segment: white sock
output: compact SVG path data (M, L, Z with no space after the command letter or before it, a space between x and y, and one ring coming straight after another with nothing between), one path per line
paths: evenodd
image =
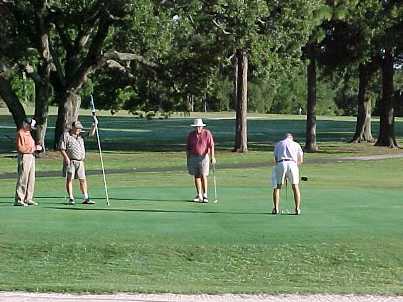
M207 198L207 193L204 193L203 196L203 198Z
M89 197L88 193L84 193L84 199L89 199Z

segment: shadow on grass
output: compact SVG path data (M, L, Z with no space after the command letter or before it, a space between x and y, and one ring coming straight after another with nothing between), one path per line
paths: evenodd
M114 200L117 201L156 201L154 202L164 201L171 202L169 201L182 202L193 202L189 200L179 199L164 199L146 198L119 198L113 197L108 199L112 201ZM101 200L105 200L105 198L92 198L94 199Z
M184 151L187 134L193 129L189 126L193 119L177 118L162 120L140 120L129 116L123 117L116 117L102 116L102 127L100 133L103 149L113 151L152 151L156 152L175 151ZM249 150L254 151L272 151L274 143L281 139L286 132L292 132L297 140L301 143L305 140L305 120L289 118L284 119L270 118L248 120L248 132ZM319 144L326 142L347 142L352 138L355 127L355 121L339 120L330 118L317 120L318 134L317 139ZM214 135L216 142L216 147L220 149L232 149L234 144L234 129L235 123L233 119L206 118L207 125ZM0 129L0 153L15 150L15 136L14 123L11 116L0 116L1 124L13 127ZM53 146L54 129L50 127L46 135L46 146ZM97 150L98 146L95 139L89 139L86 144L87 150ZM395 124L396 136L403 135L403 123L397 121ZM86 126L91 123L91 116L82 116L82 120ZM53 125L56 119L56 115L49 115L49 125ZM374 122L373 132L377 132L378 124Z
M173 213L196 214L214 214L245 215L264 215L275 216L268 212L241 212L219 211L203 211L181 210L173 210L151 209L127 209L105 208L90 208L91 206L87 208L65 207L44 207L44 208L57 210L88 211L95 211L118 212L128 212L151 213Z
M193 202L193 201L181 199L165 199L145 198L122 198L110 197L109 200L112 201L154 201L158 202L163 201L169 201L188 202ZM67 197L63 196L36 196L36 199L64 199ZM106 198L104 197L91 197L92 200L106 200ZM61 203L57 203L55 204L59 204Z

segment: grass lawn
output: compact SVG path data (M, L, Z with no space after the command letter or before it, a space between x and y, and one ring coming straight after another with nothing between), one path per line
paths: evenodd
M122 292L233 293L352 293L403 294L403 230L402 226L403 192L401 167L403 159L398 158L375 161L346 161L340 157L399 152L365 144L351 145L345 142L355 127L352 118L327 119L319 120L318 130L321 153L307 155L302 174L309 177L309 181L302 183L303 211L302 216L284 215L271 216L271 193L268 181L271 170L272 144L284 131L292 131L302 136L304 121L297 117L259 117L249 123L251 150L247 155L230 153L233 121L212 116L207 122L216 136L218 144L217 160L218 203L198 204L187 201L194 196L191 177L184 171L183 139L189 129L190 120L181 118L151 121L135 120L126 116L104 118L101 136L105 142L105 169L127 169L122 173L108 173L108 181L111 207L105 206L102 175L89 175L90 191L97 204L92 207L80 205L70 206L64 205L63 177L37 177L36 200L41 204L37 207L17 208L12 206L15 178L0 178L0 290L54 291L59 292ZM15 171L16 161L4 137L0 158L0 175ZM60 156L51 153L48 157L37 161L37 171L60 171ZM88 169L99 170L99 161L94 144L89 142ZM282 208L292 209L291 193L282 192ZM10 117L2 115L0 119L0 126L12 126ZM397 121L397 133L402 133L403 125ZM0 127L0 134L9 134L6 127Z

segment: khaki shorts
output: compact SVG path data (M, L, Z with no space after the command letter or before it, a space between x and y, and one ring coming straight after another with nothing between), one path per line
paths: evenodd
M288 181L288 182L295 185L300 183L299 182L299 169L297 164L293 161L286 161L278 163L273 167L272 176L272 187L275 188L279 185L285 184L284 183L286 177Z
M69 166L64 165L63 168L63 176L66 177L66 172L68 175L72 175L72 178L75 179L86 179L84 161L71 160Z
M208 176L209 172L209 157L207 153L205 156L201 156L191 155L190 156L187 160L187 166L189 174L195 176Z

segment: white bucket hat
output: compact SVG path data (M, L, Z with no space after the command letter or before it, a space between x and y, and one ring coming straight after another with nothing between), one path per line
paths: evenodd
M192 125L190 126L195 127L203 127L207 125L205 124L204 124L201 118L196 118L198 119L194 119L194 121Z

